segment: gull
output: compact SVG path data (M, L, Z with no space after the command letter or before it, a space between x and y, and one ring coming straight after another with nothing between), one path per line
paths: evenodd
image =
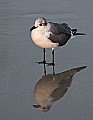
M88 66L80 66L82 67L73 68L64 72L58 73L54 75L52 74L47 74L47 75L42 77L36 84L34 90L34 96L37 103L38 104L33 105L34 108L38 108L40 111L45 112L49 111L52 106L52 104L62 98L68 90L68 89L70 86L71 85L74 74L75 74L80 71L86 68Z
M43 17L39 17L41 18L37 18L34 23L34 26L30 29L31 33L31 37L33 42L38 46L44 49L44 60L42 62L38 62L39 64L44 63L44 64L53 65L53 66L55 65L54 58L54 48L58 47L63 46L69 41L71 37L73 37L77 35L85 35L85 33L79 33L78 34L77 29L73 29L69 27L67 23L58 23L48 22L48 20ZM50 63L46 63L45 56L45 48L51 48L52 50L52 62Z

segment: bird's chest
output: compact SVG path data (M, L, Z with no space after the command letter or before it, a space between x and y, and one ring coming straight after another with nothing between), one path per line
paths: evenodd
M53 47L51 41L48 39L51 33L50 32L43 29L41 30L36 29L34 30L33 30L31 34L32 40L36 45L42 48L52 48Z
M42 30L33 30L31 36L33 41L41 40L45 37L49 38L50 34L50 32L45 29L40 29Z

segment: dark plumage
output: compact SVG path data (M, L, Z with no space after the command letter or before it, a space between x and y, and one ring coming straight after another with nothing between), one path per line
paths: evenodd
M51 26L50 30L51 32L49 39L54 43L59 43L59 46L62 46L66 44L71 37L71 35L75 36L76 35L86 35L83 33L77 33L77 29L72 29L67 25L69 24L63 23L61 24L49 22Z

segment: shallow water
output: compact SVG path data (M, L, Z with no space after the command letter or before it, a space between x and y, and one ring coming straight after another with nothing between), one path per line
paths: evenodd
M46 119L56 120L60 119L65 120L92 120L93 118L93 79L92 81L93 75L93 42L92 38L93 26L93 0L80 0L76 1L72 0L49 0L51 1L36 0L30 1L32 0L15 0L17 1L11 0L5 0L0 2L0 120L35 120L39 119L48 120ZM33 24L34 20L40 16L46 17L49 21L60 22L66 22L74 28L78 28L79 32L84 32L88 35L84 36L79 36L69 41L67 45L61 48L57 48L55 51L56 73L60 72L76 67L85 65L89 66L85 70L75 75L73 82L70 88L63 98L59 101L55 103L49 112L45 113L38 111L31 106L35 103L33 92L34 86L38 80L42 77L43 73L43 66L34 63L42 59L42 49L34 45L34 44L30 39L30 34L29 30ZM51 50L47 50L47 60L51 62ZM51 67L47 67L47 73L51 73L52 71Z

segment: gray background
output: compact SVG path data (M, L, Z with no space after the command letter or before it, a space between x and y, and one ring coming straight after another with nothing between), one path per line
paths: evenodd
M92 38L93 32L93 0L51 0L47 1L41 0L1 0L0 3L0 120L59 120L93 120L93 36ZM38 61L42 59L42 49L34 45L34 44L30 39L30 34L29 30L33 25L35 18L42 16L46 18L50 21L59 22L68 22L71 27L76 28L81 32L84 32L88 35L77 37L69 41L67 45L62 48L57 48L55 53L56 65L56 73L60 72L76 67L84 65L88 66L86 70L81 71L81 72L74 76L74 80L70 88L63 98L59 101L55 103L49 112L45 113L39 111L33 108L32 106L35 102L34 98L33 93L34 86L38 80L42 77L43 73L43 66L35 63L35 61ZM51 59L51 51L47 49L47 60L50 61ZM47 69L48 73L51 73L52 70L50 66Z

